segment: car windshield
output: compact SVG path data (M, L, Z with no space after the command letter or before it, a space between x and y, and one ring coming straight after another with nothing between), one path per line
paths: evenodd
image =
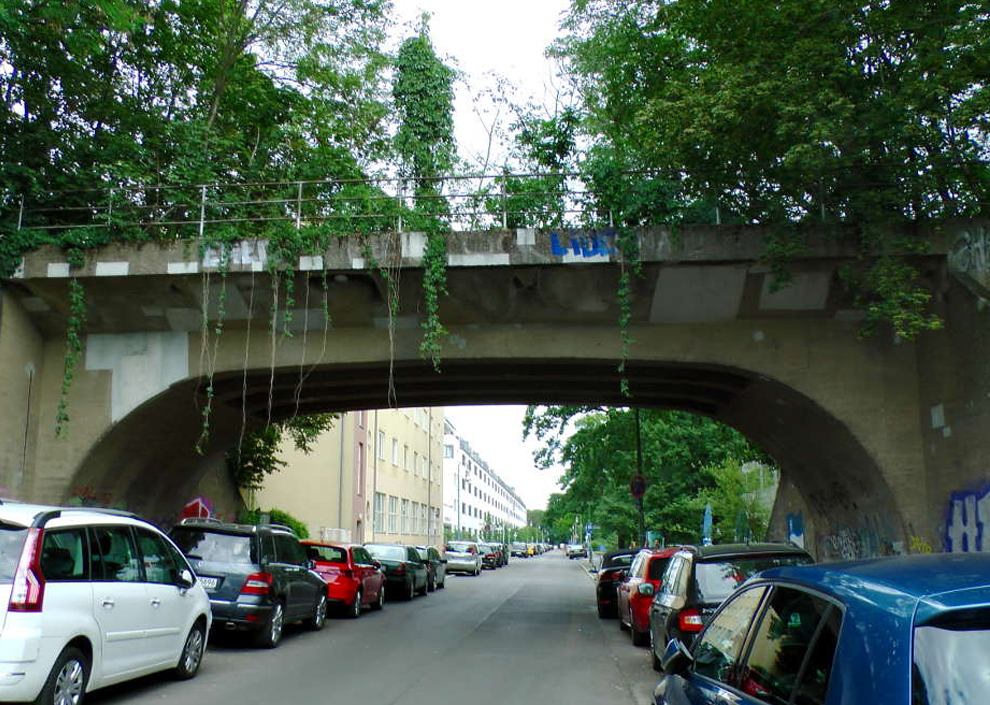
M338 547L306 545L304 546L308 556L314 560L324 562L347 563L346 552L344 549Z
M24 542L28 532L27 528L15 525L0 524L0 584L11 584L13 580Z
M456 543L452 543L447 546L446 550L449 552L462 553L468 553L470 549L470 544Z
M373 557L381 560L404 561L408 558L405 547L401 546L387 545L366 545L366 547Z
M169 535L182 552L190 559L221 563L253 564L258 562L250 535L233 534L182 527L175 527Z
M789 565L799 565L811 562L810 557L799 554L786 554L784 555L761 555L714 558L707 561L697 563L695 569L696 599L700 602L721 602L746 580L755 573L775 567Z
M429 559L428 553L427 549L423 548L417 548L416 550L421 559L425 561Z
M982 610L975 614L965 610L961 617L952 616L936 624L916 627L914 631L914 663L912 683L912 705L968 705L976 703L990 703L990 680L986 677L990 669L990 611Z

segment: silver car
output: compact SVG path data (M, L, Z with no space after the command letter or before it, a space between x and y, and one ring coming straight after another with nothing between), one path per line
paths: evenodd
M447 573L457 572L473 575L480 575L482 571L482 554L476 542L470 541L451 541L446 544L445 555L447 562Z

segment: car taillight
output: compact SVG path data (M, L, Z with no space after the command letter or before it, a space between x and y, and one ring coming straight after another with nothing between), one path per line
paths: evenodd
M699 611L694 609L683 609L679 615L679 624L681 631L694 632L701 631L704 625L702 617Z
M258 572L248 576L241 590L241 594L266 595L269 591L273 581L272 574L265 572Z
M405 575L406 569L405 564L400 564L393 569L393 575Z
M44 532L38 528L30 528L15 572L8 607L8 611L21 612L41 612L43 603L45 581L40 568L40 548Z
M623 571L619 570L612 571L606 571L601 573L599 579L600 581L615 580L619 578L619 574Z

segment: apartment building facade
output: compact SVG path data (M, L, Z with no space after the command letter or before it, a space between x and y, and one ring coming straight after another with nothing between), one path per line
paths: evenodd
M281 508L306 523L312 538L361 543L372 541L399 542L409 544L439 544L442 540L442 465L444 412L442 408L411 408L347 412L313 444L313 451L306 455L285 442L279 455L288 462L283 470L267 479L264 488L256 493L254 503L262 509Z
M443 519L445 528L454 536L498 538L502 528L517 528L525 526L527 521L527 512L525 504L510 485L503 480L457 431L449 419L444 423L443 473Z

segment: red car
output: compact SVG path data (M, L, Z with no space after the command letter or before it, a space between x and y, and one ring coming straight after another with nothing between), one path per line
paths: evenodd
M308 557L315 562L315 570L326 583L329 601L343 608L347 614L353 618L359 618L363 607L368 606L372 609L382 609L385 597L385 578L378 562L374 560L366 548L359 544L340 544L305 540L301 542L307 552Z
M681 548L678 546L664 549L642 549L634 558L622 581L617 586L617 606L620 629L629 630L634 645L645 646L649 643L650 626L649 613L654 594L660 589L662 577L670 559Z

